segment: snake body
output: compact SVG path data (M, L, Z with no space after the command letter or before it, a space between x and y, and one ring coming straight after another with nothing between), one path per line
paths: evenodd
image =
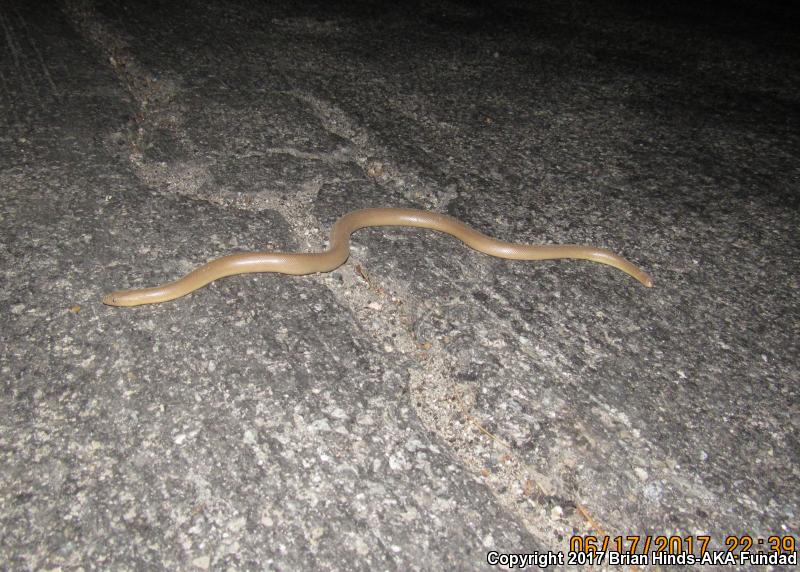
M246 273L271 272L295 275L330 272L345 263L349 256L349 238L353 232L366 227L405 226L430 229L451 235L475 250L500 258L519 260L582 259L609 265L629 274L647 287L652 287L652 280L648 274L627 260L605 249L579 245L529 245L506 242L485 235L456 219L442 214L414 209L392 208L369 208L354 211L339 218L332 228L328 250L316 253L279 253L265 252L234 254L215 259L176 281L154 287L116 291L103 297L103 303L112 306L134 306L169 301L186 295L222 277Z

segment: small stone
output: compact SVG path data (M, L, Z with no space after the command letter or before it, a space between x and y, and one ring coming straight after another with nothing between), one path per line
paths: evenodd
M234 532L239 532L245 527L246 523L246 517L240 517L228 523L228 529Z
M357 537L353 543L356 551L361 557L365 556L370 553L370 548L368 544L362 539Z

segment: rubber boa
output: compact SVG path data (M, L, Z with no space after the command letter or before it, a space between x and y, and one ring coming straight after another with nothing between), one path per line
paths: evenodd
M353 232L366 227L404 226L430 229L451 235L473 249L495 257L518 260L583 259L612 266L630 275L647 287L652 287L652 280L648 274L627 260L605 249L579 245L529 245L506 242L485 235L454 218L434 212L401 208L368 208L351 212L338 219L332 228L328 250L316 253L291 253L263 252L234 254L215 259L176 281L154 287L114 291L103 298L103 304L125 307L165 302L184 296L222 277L246 273L271 272L295 275L330 272L345 263L349 256L349 238Z

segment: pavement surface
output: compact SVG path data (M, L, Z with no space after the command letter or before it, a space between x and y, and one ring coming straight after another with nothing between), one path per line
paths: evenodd
M0 1L0 569L370 570L486 570L488 552L567 551L572 535L707 535L718 549L728 536L800 536L800 241L800 46L796 17L781 3L679 3L656 9L631 1L495 1L324 2L228 0L211 3L71 0L46 4ZM127 309L103 306L103 293L170 281L214 257L253 250L310 251L322 249L335 219L368 205L414 207L451 214L491 236L526 243L586 243L613 249L651 272L656 285L650 290L613 268L580 261L512 262L488 257L433 231L383 228L357 232L349 262L330 274L299 277L267 274L230 277L175 302Z

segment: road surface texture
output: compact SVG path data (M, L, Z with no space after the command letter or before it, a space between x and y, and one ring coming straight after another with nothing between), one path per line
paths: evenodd
M332 2L231 0L206 3L84 0L41 3L0 2L0 330L0 569L365 570L486 570L488 553L567 551L572 535L709 536L717 549L732 535L793 537L800 535L800 203L800 51L795 16L776 3L680 4L651 9L633 0ZM494 237L526 243L582 243L611 248L652 273L651 290L613 268L581 261L511 262L475 252L450 237L426 230L383 228L356 232L350 261L333 273L300 277L262 273L226 278L175 302L125 309L101 304L108 291L171 281L210 259L237 251L320 251L335 220L353 209L378 206L412 207L450 214Z

